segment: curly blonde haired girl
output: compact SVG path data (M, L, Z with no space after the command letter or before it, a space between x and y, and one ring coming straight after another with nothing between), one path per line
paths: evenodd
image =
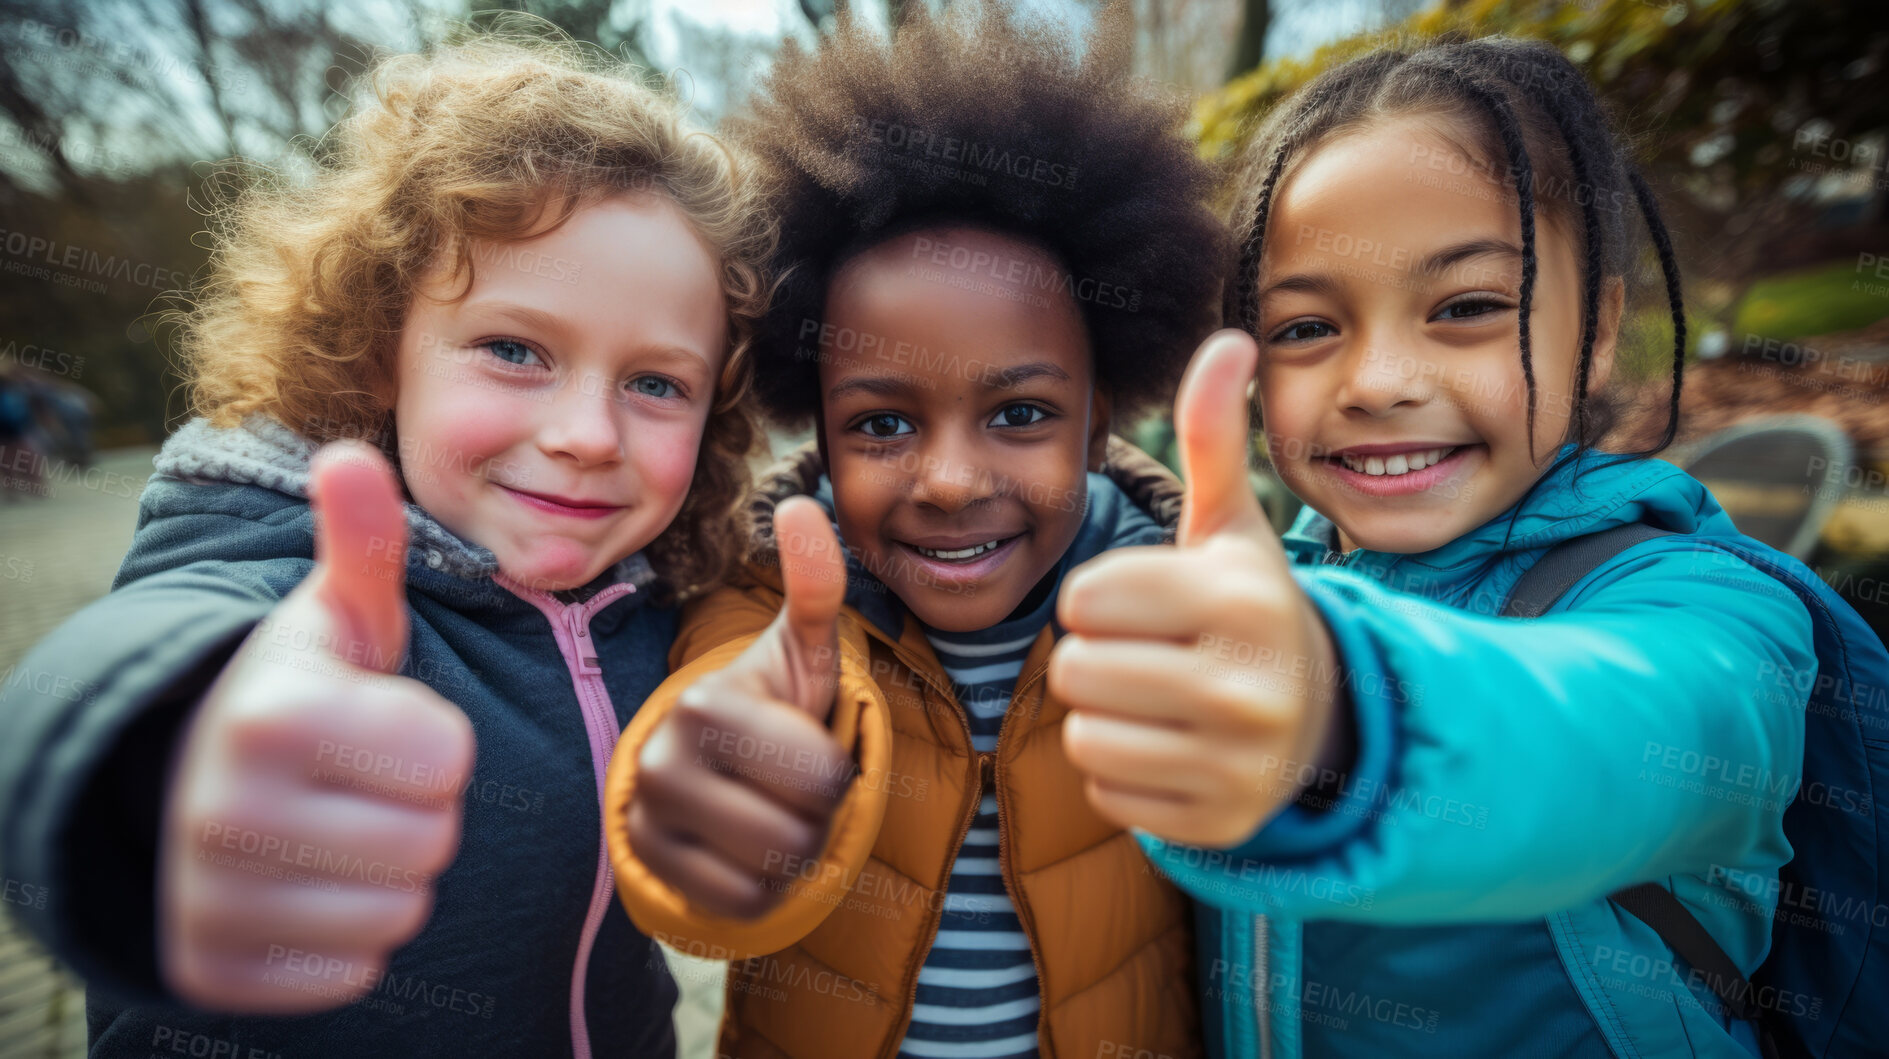
M212 267L194 303L178 317L195 416L166 440L140 503L139 528L110 593L66 621L21 663L62 679L6 683L0 786L31 794L7 801L0 857L59 897L31 910L29 929L88 981L93 1055L143 1055L157 1039L288 1055L519 1054L672 1055L675 987L658 948L613 902L599 810L604 767L621 728L667 673L680 600L713 585L748 541L739 509L756 432L748 408L750 335L766 300L774 232L740 156L689 125L679 104L575 44L480 36L376 66L347 116L317 147L313 178L239 180L214 209Z
M679 515L648 551L670 594L685 597L715 582L747 545L741 500L749 482L745 458L758 438L749 407L752 334L768 299L762 267L774 244L774 227L730 146L686 125L681 105L640 84L635 74L570 42L493 35L476 37L430 56L402 55L385 60L363 80L363 99L318 147L330 164L303 187L264 177L220 198L212 212L214 244L210 275L184 322L180 344L194 413L218 427L233 427L251 413L266 413L317 442L349 437L377 440L398 465L416 446L395 429L392 402L396 340L423 285L443 278L471 288L480 265L476 246L518 242L558 228L583 206L615 195L656 194L677 206L706 244L716 248L729 337L694 479ZM545 262L554 279L581 280L581 269ZM518 254L488 249L491 264L515 263Z

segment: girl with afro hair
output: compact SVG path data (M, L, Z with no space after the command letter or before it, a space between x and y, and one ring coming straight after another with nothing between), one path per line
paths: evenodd
M638 925L683 951L732 960L719 1053L734 1056L1199 1055L1190 904L1146 860L1133 834L1097 815L1063 752L1064 704L1044 688L1059 589L1072 569L1108 549L1171 542L1181 496L1177 480L1110 431L1168 399L1191 350L1214 325L1226 239L1205 201L1212 175L1177 134L1181 113L1130 78L1127 12L1116 7L1076 46L990 9L909 17L890 40L845 17L814 52L788 47L737 132L769 176L780 225L779 290L755 345L756 396L782 425L812 423L815 439L767 477L751 510L758 530L744 575L688 609L671 661L675 669L620 741L607 781L606 825L621 897Z

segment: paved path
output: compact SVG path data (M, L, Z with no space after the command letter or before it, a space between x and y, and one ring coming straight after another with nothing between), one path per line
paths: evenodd
M150 472L155 446L104 451L90 469L54 463L47 468L44 496L0 495L0 674L6 674L35 642L86 603L106 594L136 527L137 498ZM0 1057L78 1057L85 1053L82 991L0 910Z

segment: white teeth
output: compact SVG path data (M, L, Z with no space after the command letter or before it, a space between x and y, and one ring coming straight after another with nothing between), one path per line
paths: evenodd
M952 561L971 558L994 549L1003 542L999 540L995 540L963 549L953 550L937 550L914 546L920 554L930 558Z
M1444 447L1423 451L1398 454L1385 458L1375 456L1359 457L1344 455L1339 458L1349 470L1374 476L1396 476L1436 465L1455 451L1455 447Z

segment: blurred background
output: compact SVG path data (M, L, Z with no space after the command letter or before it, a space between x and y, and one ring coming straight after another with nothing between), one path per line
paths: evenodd
M1329 64L1372 46L1453 31L1543 37L1583 68L1630 136L1674 230L1685 275L1689 359L1680 445L1666 455L1709 482L1745 530L1799 555L1882 630L1889 627L1889 169L1889 12L1883 4L1832 0L1583 0L1573 3L1480 0L1129 0L1137 26L1137 72L1151 91L1181 93L1193 101L1187 132L1207 158L1226 159L1270 104ZM0 675L57 622L106 590L130 540L152 455L187 407L159 314L190 288L206 263L201 207L209 182L239 180L256 167L296 175L323 165L322 133L342 114L350 81L384 53L424 49L503 10L525 11L633 62L686 97L705 123L735 111L786 38L814 42L848 0L518 0L500 5L435 0L0 0ZM0 1057L83 1055L82 995L55 965L8 925L0 902ZM1659 296L1634 300L1620 420L1608 447L1643 447L1663 426L1670 321ZM681 965L685 1054L705 1054L719 999L717 967ZM1079 33L1100 7L1090 0L1016 0L1016 8ZM894 25L908 7L949 0L853 0L854 13L880 26ZM1253 482L1282 526L1297 505L1266 471L1262 451ZM1171 430L1155 421L1135 432L1143 446L1172 461ZM33 897L7 885L6 902Z

